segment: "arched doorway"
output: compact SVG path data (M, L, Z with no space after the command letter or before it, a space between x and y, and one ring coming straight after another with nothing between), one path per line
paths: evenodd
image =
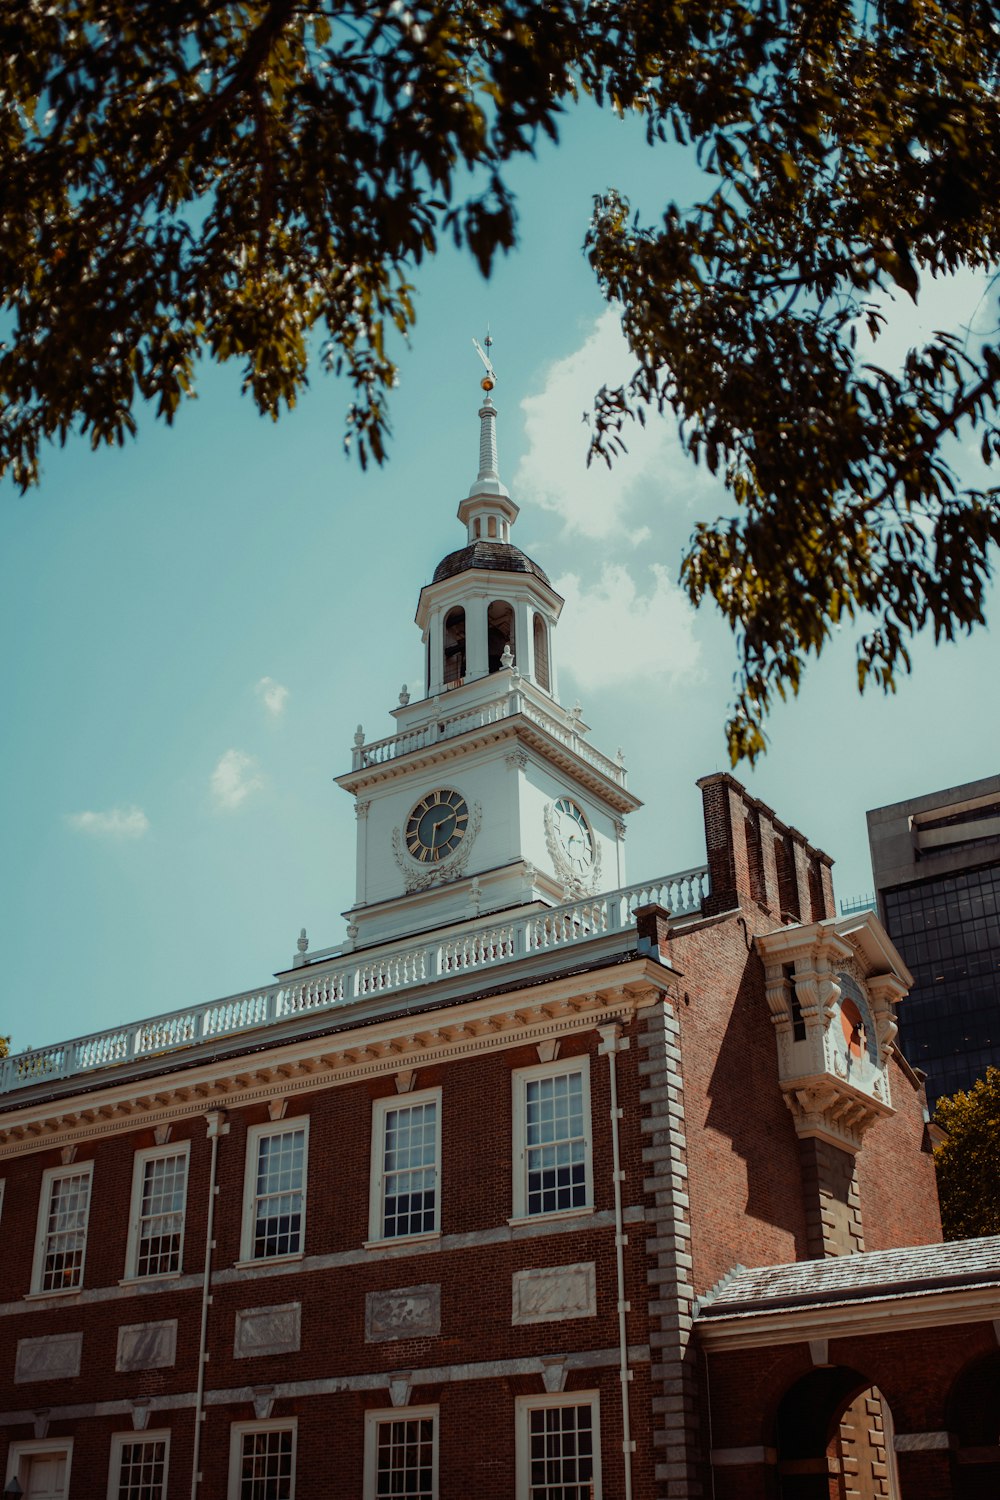
M948 1400L948 1428L954 1444L951 1455L953 1493L957 1500L994 1500L1000 1492L1000 1351L972 1362L956 1380Z
M776 1441L780 1500L901 1500L894 1448L891 1411L880 1391L863 1374L847 1367L838 1366L814 1370L791 1387L780 1403L776 1420Z

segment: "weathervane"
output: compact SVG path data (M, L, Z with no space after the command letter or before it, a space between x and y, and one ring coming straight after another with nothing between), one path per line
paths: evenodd
M474 337L472 341L476 350L486 369L487 373L481 382L481 387L488 393L494 388L497 378L489 353L493 344L492 336L488 328L485 340L485 349Z

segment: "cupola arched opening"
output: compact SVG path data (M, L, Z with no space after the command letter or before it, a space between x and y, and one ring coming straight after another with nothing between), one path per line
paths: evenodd
M507 601L497 600L489 604L487 615L488 656L488 669L491 674L501 670L501 660L505 647L509 644L512 653L516 659L515 622L513 608Z
M533 628L534 674L537 684L546 692L550 692L550 680L548 634L545 622L537 612L534 617Z
M488 527L488 537L492 539L497 537L497 521L495 516L489 516L487 525Z
M447 615L444 622L444 663L443 680L445 687L458 686L466 677L466 624L464 607L454 607Z

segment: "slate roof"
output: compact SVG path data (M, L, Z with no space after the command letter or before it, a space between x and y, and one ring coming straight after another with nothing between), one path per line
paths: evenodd
M469 569L484 569L531 574L550 584L548 576L537 564L518 548L510 544L493 540L480 539L448 555L440 562L435 570L432 581L436 583Z
M747 1316L800 1307L879 1301L934 1291L960 1290L996 1284L1000 1311L1000 1235L978 1239L873 1252L752 1269L738 1266L698 1302L697 1321L704 1323L722 1317Z

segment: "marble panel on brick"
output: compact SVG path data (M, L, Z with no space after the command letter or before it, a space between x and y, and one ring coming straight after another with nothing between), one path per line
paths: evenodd
M430 1284L412 1287L369 1292L366 1297L366 1340L370 1342L436 1335L440 1333L440 1285Z
M249 1308L237 1312L235 1323L234 1356L240 1358L299 1352L301 1345L301 1303L293 1302L287 1304Z
M20 1339L17 1345L14 1376L15 1384L75 1377L80 1374L83 1332Z
M512 1280L512 1324L518 1325L596 1316L596 1265L592 1262L547 1268L535 1268L514 1272Z
M119 1326L116 1365L116 1371L125 1372L172 1367L175 1363L178 1322L174 1320Z

